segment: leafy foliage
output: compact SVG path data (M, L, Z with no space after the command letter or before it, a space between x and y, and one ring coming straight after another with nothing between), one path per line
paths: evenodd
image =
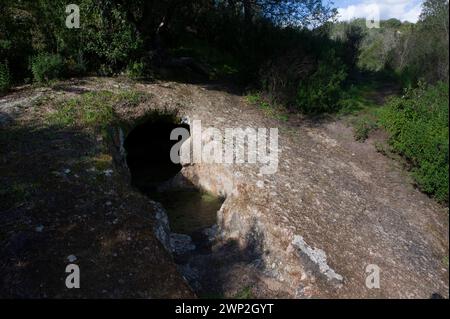
M60 78L64 73L64 63L62 57L59 55L53 54L41 53L36 56L32 58L31 65L31 69L33 76L34 80L39 83L45 83L51 80Z
M419 186L424 192L435 195L438 200L448 202L449 172L449 153L448 108L449 91L448 84L439 83L434 86L419 85L417 89L409 89L403 97L392 98L382 113L380 121L390 134L390 143L394 151L404 156L412 165L412 172Z
M299 109L307 113L313 113L332 112L337 110L339 106L339 102L342 92L343 81L345 80L347 75L345 67L339 58L337 58L332 52L319 62L318 68L306 81L302 81L299 86L297 98L297 105Z
M199 47L208 47L208 52L203 51L194 58L212 64L211 78L240 74L239 78L246 84L256 79L260 66L274 55L278 47L282 49L286 45L278 45L290 41L291 30L281 31L289 25L299 29L310 26L317 26L335 16L335 10L321 0L272 1L262 0L187 1L173 0L133 0L124 2L120 0L80 0L81 28L77 30L65 28L65 8L67 3L62 0L18 1L4 0L0 6L0 60L9 59L11 73L19 82L30 76L28 61L39 54L56 54L63 57L66 67L63 71L72 76L92 72L102 75L112 75L126 72L134 77L145 76L172 65L174 49L184 47L189 55ZM37 81L45 81L45 76L37 75Z

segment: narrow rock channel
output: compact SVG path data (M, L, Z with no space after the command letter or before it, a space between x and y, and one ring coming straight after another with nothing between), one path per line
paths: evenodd
M127 163L131 176L131 184L141 192L162 205L163 223L168 223L164 227L170 242L164 246L169 250L182 273L193 289L200 295L216 295L221 292L211 290L203 284L210 281L211 271L209 271L212 250L217 234L217 214L225 199L196 187L188 181L181 183L172 183L182 168L181 164L174 164L170 158L170 150L176 142L169 139L170 133L175 127L183 127L189 129L189 125L183 123L173 114L151 114L145 122L136 126L128 135L124 142Z

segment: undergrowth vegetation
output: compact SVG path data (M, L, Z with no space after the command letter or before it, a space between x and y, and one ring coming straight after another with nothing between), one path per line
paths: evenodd
M3 93L5 93L9 88L11 84L11 82L9 70L7 61L4 62L0 62L0 94Z
M347 70L340 58L336 57L332 50L324 59L320 61L317 70L309 77L299 83L299 86L297 98L297 107L302 111L306 113L317 113L332 112L339 109L339 104L343 91L343 87L344 81L347 77Z
M280 121L289 121L289 115L285 108L280 105L275 104L271 102L269 98L265 97L260 93L253 93L246 95L246 101L250 104L256 105L256 106L261 109L265 116L276 119Z
M126 104L129 106L136 106L145 98L145 94L134 91L122 91L117 93L108 91L102 91L98 92L88 92L81 95L62 102L57 102L54 107L55 111L49 114L46 121L50 125L60 126L64 127L77 125L97 129L105 129L116 120L115 113L115 108L122 106Z
M64 71L64 66L62 57L58 55L54 54L41 53L31 59L31 69L33 76L34 80L39 83L45 83L59 78L63 75Z
M390 134L389 142L393 149L407 159L412 164L412 173L418 185L424 192L434 195L439 201L448 202L449 175L449 143L448 110L449 88L447 83L439 83L434 86L429 86L422 84L416 89L408 89L404 96L392 98L380 113L380 123Z

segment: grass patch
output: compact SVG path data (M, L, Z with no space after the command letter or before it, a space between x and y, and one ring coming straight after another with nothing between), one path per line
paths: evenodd
M262 110L267 117L274 118L280 121L289 121L289 116L283 107L277 106L271 103L266 99L259 93L251 93L245 96L246 102L250 104L255 105Z
M389 152L389 151L386 144L376 141L374 145L377 152L383 155L388 156Z
M340 108L336 116L339 118L345 118L352 127L355 140L363 142L368 138L371 132L379 127L378 121L380 110L382 106L374 102L373 96L378 88L379 84L372 81L370 82L355 85L351 85L343 94L343 96L340 102Z
M234 298L239 299L253 299L254 297L252 289L250 286L244 288L235 295Z
M370 97L376 90L378 86L374 83L364 83L366 84L351 85L349 89L344 92L340 101L339 102L340 107L337 116L352 115L356 115L362 111L379 107Z
M117 93L106 91L101 91L97 92L89 92L62 102L55 106L56 110L48 115L47 122L50 125L60 126L64 127L76 125L103 129L116 120L115 113L115 109L126 106L131 107L139 105L145 98L145 94L137 91L125 91Z
M371 131L375 130L378 126L377 119L373 117L365 116L364 116L357 119L355 124L353 128L354 132L354 136L357 141L364 142L368 137Z
M250 93L246 95L245 98L246 101L251 104L256 104L260 102L261 100L261 95L258 93Z

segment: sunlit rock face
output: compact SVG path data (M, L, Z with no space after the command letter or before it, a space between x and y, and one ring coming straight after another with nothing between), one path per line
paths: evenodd
M350 128L340 121L315 121L291 115L288 121L282 121L267 114L257 106L248 104L243 97L229 92L223 87L162 82L149 84L130 84L135 89L147 92L152 98L138 106L119 105L115 111L120 119L128 123L137 123L154 110L178 110L178 116L201 121L205 127L227 128L232 127L279 127L279 146L280 150L278 170L273 174L261 174L259 166L248 163L230 164L184 163L171 173L175 176L164 184L169 188L178 185L189 185L225 199L217 213L216 228L212 235L205 229L190 236L194 245L195 258L180 260L181 271L199 294L217 292L225 296L233 296L244 287L251 287L255 295L260 297L339 298L429 298L434 292L448 298L448 267L444 262L448 255L448 211L414 188L409 182L404 171L387 158L377 152L370 140L366 143L355 142ZM367 267L375 264L380 270L380 287L371 289L366 285ZM161 236L171 250L171 236ZM188 241L178 240L180 247L191 247ZM124 138L128 137L131 131L122 126ZM95 88L101 87L100 80L95 80ZM153 210L148 212L149 217L156 217ZM108 79L108 88L115 80ZM196 253L201 249L204 254Z
M215 275L203 274L208 280L199 280L205 291L209 281L221 286L221 292L230 297L242 283L253 285L260 296L319 297L356 298L379 297L399 298L416 297L428 298L435 292L448 296L448 274L441 260L448 255L448 216L441 207L409 185L405 175L369 143L362 144L354 141L352 131L340 122L315 123L308 120L294 119L285 122L272 118L254 106L250 105L240 96L225 92L221 87L191 85L174 83L137 85L141 89L154 94L154 102L146 107L177 108L182 116L201 121L203 126L224 129L230 127L278 127L280 132L279 137L280 154L278 171L274 174L262 175L258 166L251 164L230 164L184 163L182 169L171 182L175 184L193 183L196 187L226 198L217 216L218 240L212 247L221 269ZM381 286L378 290L366 287L367 265L377 265L381 271ZM209 264L207 259L198 259L187 267L200 269ZM224 273L228 274L227 279L219 280ZM256 272L256 277L248 276ZM146 106L141 106L143 113Z

